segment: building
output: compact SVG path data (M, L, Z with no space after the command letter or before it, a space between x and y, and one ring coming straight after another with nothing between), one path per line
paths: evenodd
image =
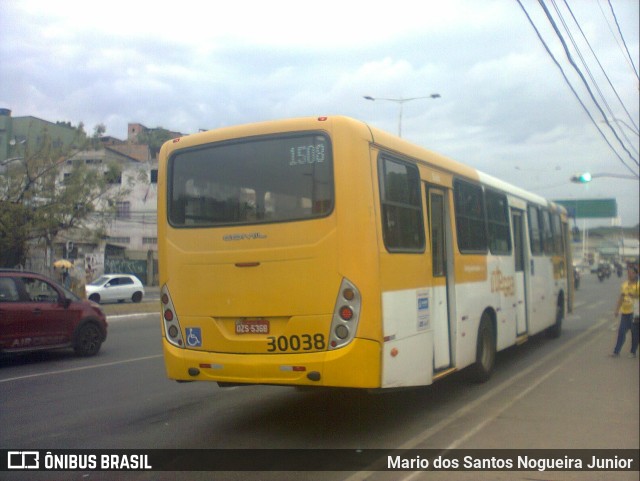
M62 150L79 146L84 139L84 135L80 133L79 129L66 122L60 122L54 123L31 116L12 117L10 109L0 108L0 162L13 158L20 158L26 149L34 151L41 145L45 137L49 137L53 147Z
M615 263L637 262L640 257L640 253L639 226L631 228L611 227L602 227L589 230L574 236L573 249L573 258L575 263L587 268L592 268L602 261Z
M152 134L156 132L161 133L170 137L170 138L174 138L183 136L184 134L174 131L169 131L165 129L161 128L149 128L139 123L129 123L128 126L127 139L129 143L138 143L138 136L141 134Z
M126 142L111 136L102 137L98 143L92 141L92 148L86 151L87 139L83 131L65 122L54 123L31 116L12 117L10 109L0 109L0 167L24 161L24 152L33 152L41 146L44 139L49 139L53 148L67 153L68 158L62 163L57 182L62 184L77 162L102 171L109 176L110 192L120 192L118 199L113 205L96 205L96 212L83 222L83 226L58 233L52 244L46 245L42 242L32 242L24 268L55 276L52 266L54 260L66 258L74 261L72 275L80 285L104 273L123 272L135 274L147 285L157 283L157 162L150 145L138 143L138 135L142 133L153 134L154 142L160 143L168 135L174 137L183 135L160 128L150 129L138 123L129 124Z
M106 146L102 149L81 151L69 158L61 170L59 182L63 182L77 162L105 171L105 175L115 171L119 174L109 178L110 192L119 192L124 195L113 205L99 205L97 211L87 223L95 235L87 239L86 229L60 233L55 242L55 254L57 258L67 258L74 261L77 277L84 275L84 281L88 282L105 273L124 272L135 274L147 285L155 284L157 271L157 160L150 157L148 146L123 144ZM104 211L110 211L109 215L104 215Z

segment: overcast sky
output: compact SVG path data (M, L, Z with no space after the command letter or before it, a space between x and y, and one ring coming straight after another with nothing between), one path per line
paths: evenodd
M630 176L638 173L639 80L639 0L554 0L544 0L601 107L620 140L613 134L567 57L538 0L520 0L595 122L590 119L544 47L517 0L284 1L112 1L108 2L0 0L0 107L12 109L12 116L34 116L51 121L83 122L89 134L97 124L105 124L108 134L125 140L129 121L189 133L235 124L289 117L341 114L354 117L393 133L398 133L399 104L388 101L366 101L362 96L397 99L441 94L439 99L420 99L403 104L402 137L468 164L485 172L551 199L616 198L623 226L638 224L638 181L606 177L594 179L588 186L571 184L568 177L582 171ZM583 65L563 25L564 20L588 68ZM617 17L624 45L610 7Z

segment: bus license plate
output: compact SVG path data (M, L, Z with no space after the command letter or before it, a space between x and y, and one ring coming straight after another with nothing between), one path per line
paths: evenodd
M270 325L268 320L264 319L243 319L241 320L237 320L235 324L235 332L237 335L246 334L269 334L270 330Z

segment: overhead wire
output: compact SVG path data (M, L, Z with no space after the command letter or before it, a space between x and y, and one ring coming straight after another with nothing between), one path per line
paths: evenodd
M622 148L637 165L640 166L640 162L633 155L626 146L618 134L616 130L609 121L604 111L598 101L595 97L593 92L583 73L575 62L564 38L551 14L543 0L538 0L538 1L558 38L564 50L570 64L574 69L582 81L596 107L600 112L604 120L604 122L609 128L616 139ZM637 172L635 172L620 158L620 159L626 167L637 175ZM599 129L592 116L590 116L595 126Z
M568 0L563 0L565 5L572 17L585 42L589 48L591 52L613 92L618 100L621 106L627 115L627 117L635 129L631 129L637 134L640 132L640 128L636 124L617 91L615 87L612 83L609 77L592 47L582 28L579 23L567 1Z
M636 73L632 62L630 62L629 57L625 55L625 52L622 46L618 37L613 30L610 22L599 1L594 2L597 4L611 34L619 48L621 54L625 61L630 67L633 73Z
M627 54L628 59L638 80L640 81L640 76L638 70L633 62L633 59L630 54L625 40L623 35L616 15L610 0L608 0L608 3L615 22L618 30L619 35L624 47Z
M559 8L555 0L550 0L563 27L582 65L590 79L601 100L612 118L614 114L598 84L576 41L573 36L571 30L567 24L562 13Z
M638 176L638 172L630 167L624 160L610 142L604 133L600 128L590 112L571 83L562 67L550 49L543 37L521 0L516 0L543 46L554 63L558 68L565 82L583 109L594 125L596 129L602 137L605 142L624 166L636 176Z
M572 44L574 49L578 56L593 85L612 120L615 119L615 115L592 72L577 43L573 35L571 30L567 24L562 13L558 7L556 0L550 0L555 10L557 15L561 22ZM622 136L633 151L636 157L638 157L638 151L635 147L634 143L628 137L624 129L619 129ZM566 0L563 1L571 14L580 31L583 35L584 39L590 47L589 43ZM609 118L605 117L605 121L609 123L610 129L615 127L609 122ZM592 49L591 51L599 65L601 65Z

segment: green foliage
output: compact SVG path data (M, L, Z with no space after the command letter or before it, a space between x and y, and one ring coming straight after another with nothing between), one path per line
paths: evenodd
M98 214L105 214L109 207L97 212L96 207L112 205L126 193L126 189L112 189L109 180L113 181L122 174L119 166L109 165L107 175L100 169L93 168L82 162L74 163L71 170L62 175L66 161L75 151L54 145L45 129L36 149L31 150L27 141L21 154L0 164L0 267L12 267L23 262L26 255L27 243L31 240L44 240L49 247L58 233L70 229L85 228L87 221L92 220L92 230L100 230L95 225ZM81 126L78 130L78 139L72 145L90 146L91 142Z
M32 211L21 204L9 202L4 200L0 200L0 267L13 267L19 264L24 264L25 256L24 246L29 238L30 233L29 229L32 219Z
M156 157L165 141L175 138L175 134L163 128L157 128L141 132L137 137L137 142L140 144L145 144L149 145L149 149L152 157Z

